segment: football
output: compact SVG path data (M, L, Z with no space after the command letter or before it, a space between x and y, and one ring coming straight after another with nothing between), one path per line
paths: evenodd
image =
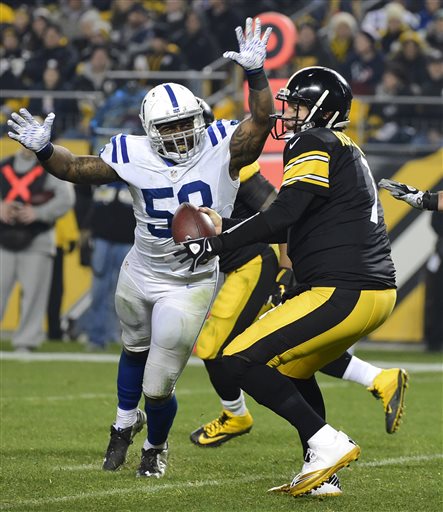
M178 243L191 239L214 236L216 235L215 228L209 216L201 211L195 205L185 202L180 204L175 213L172 220L172 235L175 242Z

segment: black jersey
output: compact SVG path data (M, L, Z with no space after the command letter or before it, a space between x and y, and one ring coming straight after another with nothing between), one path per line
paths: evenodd
M231 216L234 218L247 218L262 210L271 203L277 195L275 188L259 173L260 168L258 162L256 162L241 169L240 174L240 187L234 204L234 208ZM219 264L221 272L228 273L240 267L266 250L269 244L262 242L258 242L238 249L224 252L220 255L220 260Z
M395 286L395 270L390 255L390 245L384 221L383 211L378 197L376 185L363 152L345 133L322 128L317 128L298 134L287 143L284 153L284 171L282 188L291 187L313 193L315 197L299 219L288 228L288 253L293 263L296 280L318 285L327 284L337 286L363 289Z
M298 282L316 286L332 286L350 289L386 289L395 287L395 270L390 254L390 245L375 183L363 153L351 139L341 132L323 128L315 128L296 134L287 142L284 153L284 172L282 185L277 198L267 210L220 235L223 249L240 246L259 240L273 242L283 242L284 238L275 239L275 235L287 237L288 254L293 264L293 271Z

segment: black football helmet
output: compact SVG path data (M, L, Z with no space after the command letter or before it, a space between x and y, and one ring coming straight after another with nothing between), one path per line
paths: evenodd
M208 127L215 119L215 117L213 111L207 102L201 98L197 97L196 98L197 100L203 110L203 116L205 124L205 127Z
M295 133L315 127L324 127L334 129L344 129L349 123L349 115L352 99L352 92L348 83L340 74L333 70L325 67L313 66L297 71L289 80L285 88L280 89L275 98L282 101L282 109L281 114L275 114L271 116L276 122L273 129L272 136L278 140L288 138L285 121L295 121ZM285 102L295 105L296 115L289 117L285 117ZM309 112L305 119L300 119L298 114L300 103L308 108Z

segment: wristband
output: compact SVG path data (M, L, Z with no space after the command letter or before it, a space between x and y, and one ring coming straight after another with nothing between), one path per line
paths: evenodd
M249 88L259 91L265 89L268 85L268 80L266 74L262 67L258 69L246 71L246 75L248 82Z
M222 251L223 253L223 241L221 237L221 235L217 236L213 236L208 239L210 243L212 250L212 254L215 255L219 255Z
M36 155L39 161L45 161L49 159L52 155L54 151L54 147L52 143L50 142L39 151L35 152Z
M434 211L438 210L438 193L431 193L427 190L423 195L422 201L423 209Z

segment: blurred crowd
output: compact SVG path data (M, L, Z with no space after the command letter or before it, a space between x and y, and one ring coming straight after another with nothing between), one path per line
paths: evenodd
M443 80L443 0L254 0L61 0L57 2L46 0L24 1L6 0L0 3L1 23L0 72L3 90L50 91L86 91L103 93L98 102L64 95L34 95L10 98L5 93L0 101L0 125L5 129L4 123L10 112L23 105L42 117L51 111L64 113L56 118L55 134L71 137L91 136L91 127L125 128L133 133L140 129L138 118L139 99L159 80L133 80L129 78L118 80L109 78L109 71L137 71L141 72L201 70L219 58L225 50L235 50L237 46L234 29L247 17L270 11L280 12L294 19L298 34L293 56L286 65L270 73L270 77L285 78L304 66L322 65L334 68L349 80L355 95L369 95L377 98L367 113L367 129L370 141L393 142L438 142L442 140L441 111L432 104L398 104L389 100L400 96L441 97ZM213 84L213 92L222 84Z

